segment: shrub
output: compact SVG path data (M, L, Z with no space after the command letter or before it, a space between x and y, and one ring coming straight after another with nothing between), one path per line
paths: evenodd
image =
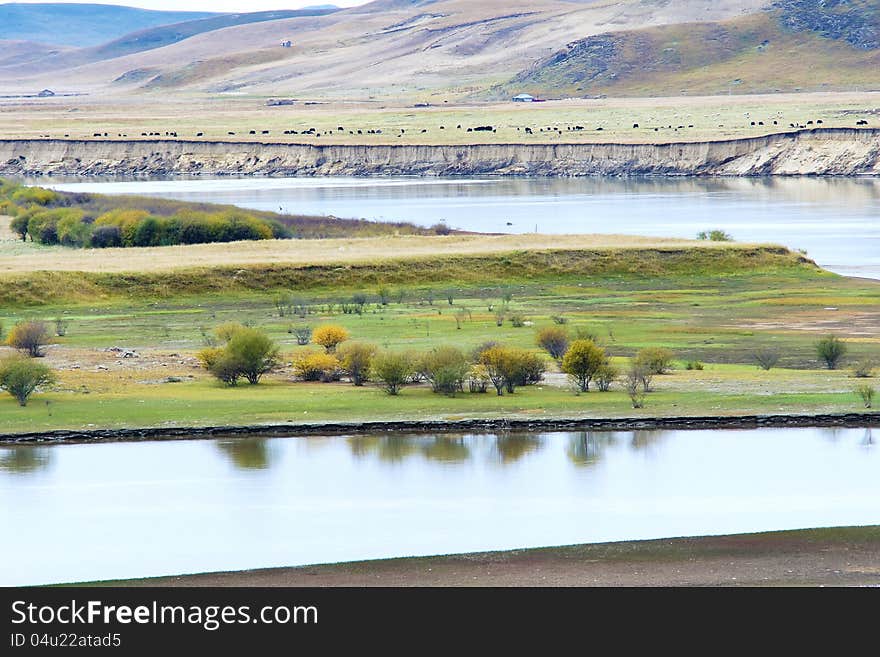
M574 340L563 357L561 368L576 384L580 392L588 392L590 382L607 362L607 356L605 350L589 340Z
M633 379L639 382L644 393L650 392L654 373L636 359L632 359L627 375L627 385L629 385L630 380Z
M700 240L717 241L726 242L733 241L733 237L725 231L717 229L707 231L702 231L697 234L697 238Z
M478 364L473 366L472 366L468 373L467 380L470 393L486 393L488 386L491 382L485 366Z
M690 370L703 371L704 367L703 363L697 360L687 361L685 366L686 370Z
M224 343L228 343L236 333L247 328L239 322L227 322L214 328L214 333L218 340Z
M498 342L493 340L489 340L484 342L477 346L471 351L470 358L471 362L479 363L482 354L489 349L493 347L500 346Z
M433 391L449 395L453 395L462 389L470 367L467 357L460 349L452 346L440 346L426 353L420 359L419 368L426 380L430 381Z
M593 342L599 345L599 339L598 335L594 331L587 327L579 326L575 328L574 340L588 340Z
M72 209L66 211L66 214L58 219L56 230L59 243L65 246L76 247L85 247L91 243L92 226L83 222L83 212L80 210Z
M10 228L14 233L18 235L21 240L25 241L28 235L28 230L30 215L26 213L20 213L14 217L10 223Z
M521 328L525 326L527 320L523 315L519 314L512 314L510 318L511 325L516 328Z
M338 351L338 356L342 369L350 379L355 386L362 386L364 382L368 379L371 363L377 351L376 346L368 343L356 342L342 344Z
M597 371L594 377L597 387L600 392L607 392L619 375L619 369L608 361L606 361Z
M292 331L296 338L297 344L302 346L307 345L311 342L312 336L312 331L311 327L307 326L302 326L298 327L294 327Z
M256 329L244 328L233 335L225 347L231 358L239 364L243 376L253 385L258 384L261 377L276 367L278 363L279 348L266 334Z
M209 373L228 386L236 386L242 374L240 365L224 347L212 347L203 350L197 354L198 359Z
M564 329L557 326L553 327L547 327L539 330L536 336L536 343L543 349L547 351L552 358L558 360L562 358L567 350L570 342L568 332Z
M262 376L277 366L279 351L278 346L264 333L258 330L234 324L225 324L215 329L216 336L227 343L221 347L206 349L199 353L199 359L207 370L222 382L230 386L235 386L239 378L244 377L252 385L258 384Z
M543 357L538 354L525 350L517 349L517 354L516 369L513 375L517 386L525 386L537 384L542 380L546 370L546 363Z
M91 246L97 248L115 248L123 246L122 234L120 228L117 226L103 225L94 228L91 235Z
M58 193L51 190L39 187L20 187L11 194L11 200L19 204L27 205L34 204L44 206L49 206L60 202L62 197Z
M451 234L452 230L447 224L443 222L439 222L431 226L430 229L432 231L437 235L445 236Z
M644 382L643 373L637 366L632 366L627 373L625 380L625 387L633 408L638 409L643 408L646 397L647 389Z
M389 395L398 395L402 387L406 385L412 373L414 366L411 356L404 353L386 351L378 354L374 357L371 368L372 376L379 381Z
M773 348L764 348L757 351L753 354L753 358L761 369L768 371L774 367L778 362L780 358L780 354L778 350Z
M325 382L338 381L341 375L341 370L339 361L335 355L323 352L305 351L294 356L293 365L294 374L304 381L316 381Z
M831 370L837 369L840 362L847 351L847 346L844 341L833 335L829 335L817 342L815 346L817 355L820 361L824 362L827 368Z
M864 359L853 365L852 370L853 376L857 378L869 378L873 377L876 365L875 361L868 359Z
M327 353L332 353L336 351L337 346L349 338L349 333L344 327L336 325L323 325L314 330L312 337L313 342L324 347Z
M503 395L505 390L512 394L518 385L526 385L540 381L545 369L543 361L538 357L524 350L500 346L492 346L481 353L479 362L485 369L485 373L496 389L498 396Z
M3 359L0 363L0 387L14 397L22 407L26 406L28 400L32 393L42 386L51 384L55 379L49 367L22 356L14 355Z
M642 367L652 374L661 375L665 373L671 368L673 358L673 354L669 349L648 347L639 351L635 359L638 365Z
M41 321L27 321L16 324L10 332L7 340L7 344L21 351L25 352L32 357L42 357L44 354L44 348L50 341L50 333L46 324Z
M557 325L564 325L568 323L568 318L564 316L560 315L552 315L551 320Z
M876 392L872 386L866 385L861 385L855 390L861 399L866 409L870 409Z
M55 326L55 336L62 337L66 336L69 325L69 321L60 316L55 318L54 322Z

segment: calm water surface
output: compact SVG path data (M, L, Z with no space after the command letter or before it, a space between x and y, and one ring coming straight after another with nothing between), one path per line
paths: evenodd
M719 227L741 241L773 242L804 250L822 266L841 274L880 278L880 178L841 179L819 178L767 179L588 179L334 178L252 178L222 179L75 182L57 178L28 181L67 190L151 195L184 200L224 203L264 210L393 221L408 221L427 226L443 221L456 228L485 232L610 233L694 238L697 232Z
M630 432L279 438L14 447L0 447L0 526L5 557L0 562L0 586L116 578L576 543L843 525L880 524L880 455L869 430L766 429L743 431Z

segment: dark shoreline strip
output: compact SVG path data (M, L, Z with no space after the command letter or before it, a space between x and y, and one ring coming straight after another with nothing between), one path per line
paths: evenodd
M13 434L0 434L0 445L20 444L109 442L120 441L205 439L217 437L339 435L366 433L440 433L444 432L573 431L687 430L777 428L820 428L831 427L854 428L880 428L880 412L808 415L762 415L629 418L485 419L473 419L449 421L382 421L297 424L191 427L166 427L119 429L62 430Z

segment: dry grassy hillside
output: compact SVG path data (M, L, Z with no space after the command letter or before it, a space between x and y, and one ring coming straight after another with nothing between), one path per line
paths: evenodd
M440 0L428 3L382 1L321 17L301 17L232 27L200 34L168 46L127 56L110 58L66 70L60 78L57 70L42 73L36 65L8 66L0 70L0 90L50 87L68 91L138 91L154 89L185 91L320 95L341 97L400 96L428 97L441 90L448 98L472 94L508 78L569 42L609 30L632 29L685 22L720 20L761 10L767 0L682 0L674 3L663 0L637 0L568 2L563 0L507 0L503 2L473 2L469 0ZM292 40L293 48L281 48L281 41Z
M534 94L582 96L599 94L638 96L665 94L773 93L778 91L880 89L880 3L876 0L855 0L845 3L825 3L820 0L778 0L771 10L733 19L608 32L569 43L566 47L540 60L492 92L497 98L526 89Z

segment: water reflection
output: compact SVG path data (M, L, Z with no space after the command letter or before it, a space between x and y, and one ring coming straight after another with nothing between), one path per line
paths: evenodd
M0 471L5 472L23 474L34 473L46 469L50 465L51 459L50 449L46 447L23 445L22 446L4 447L0 448Z
M28 554L28 559L0 561L0 585L36 584L321 563L568 544L880 523L880 453L874 446L873 431L843 428L834 443L816 429L774 429L625 432L466 433L393 435L236 438L0 448L0 500L0 527L16 529L2 535L7 554ZM64 550L58 550L58 536L64 536Z
M514 463L518 461L527 455L536 452L542 448L544 443L543 436L539 434L515 433L499 434L495 436L495 452L496 460L501 463L506 465Z
M239 469L246 470L264 470L271 467L273 454L266 438L231 438L227 439L221 439L216 442L217 447L228 457L233 465Z
M570 461L574 464L580 466L594 465L599 462L603 450L616 442L616 434L612 432L577 432L570 436L566 453Z
M461 434L417 435L408 435L391 434L383 435L352 436L346 439L353 456L361 459L375 457L386 463L400 463L409 457L416 456L432 461L444 463L461 463L471 459L471 451L466 442L466 436Z

